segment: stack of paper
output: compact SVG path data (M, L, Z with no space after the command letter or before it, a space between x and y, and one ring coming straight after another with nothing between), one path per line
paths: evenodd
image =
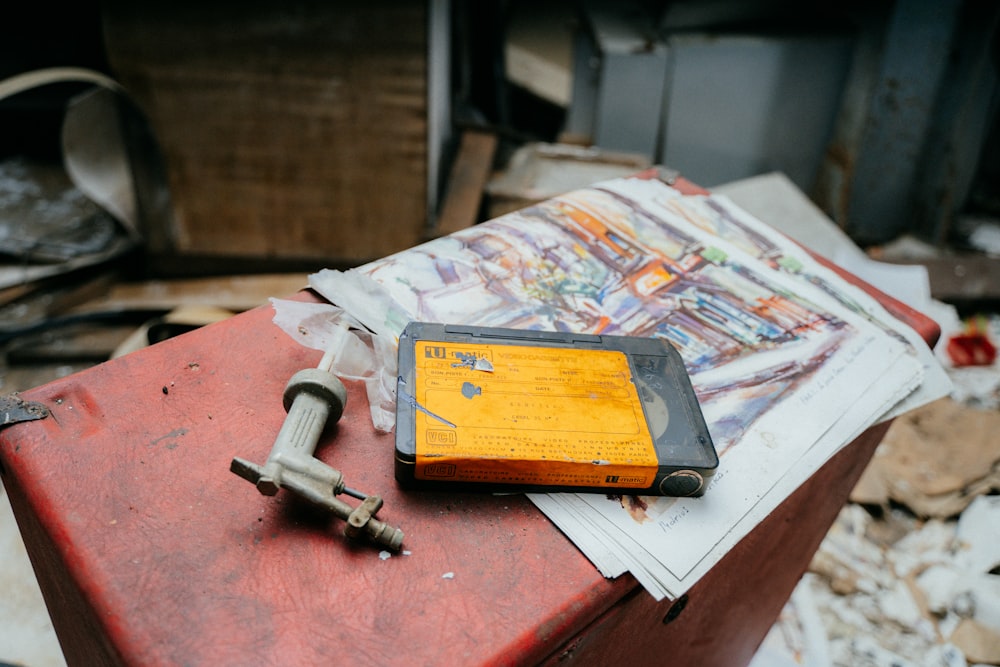
M531 499L609 578L630 571L656 599L681 596L733 546L832 455L874 422L941 396L948 388L940 368L918 334L885 311L875 300L819 264L801 248L720 196L685 195L658 179L624 178L598 184L425 244L344 273L325 271L311 277L311 286L382 339L394 340L409 320L667 338L682 354L720 457L720 467L702 498L610 497L598 494L532 494ZM374 402L391 404L395 373L393 360L385 357L369 395Z

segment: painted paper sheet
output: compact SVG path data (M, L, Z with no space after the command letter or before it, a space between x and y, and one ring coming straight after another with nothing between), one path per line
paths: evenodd
M785 476L815 468L920 383L922 368L897 330L860 309L844 306L857 296L840 279L755 226L729 203L682 195L660 181L627 177L592 186L382 259L346 273L323 272L310 279L314 288L380 335L397 335L407 320L599 334L664 337L680 350L720 456L720 468L702 498L611 498L589 493L536 502L558 525L597 531L606 541L591 551L611 551L656 597L681 594L802 480L790 485ZM562 525L556 508L564 508Z

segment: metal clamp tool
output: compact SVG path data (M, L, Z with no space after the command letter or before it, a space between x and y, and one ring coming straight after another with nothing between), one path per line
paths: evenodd
M289 380L283 395L284 407L288 413L265 464L261 466L240 458L233 458L230 468L232 472L256 485L262 495L274 496L280 488L284 488L329 511L346 521L345 534L352 539L365 534L375 542L393 550L400 550L404 532L374 518L383 503L379 496L368 495L345 486L342 473L313 456L321 434L328 420L338 421L342 415L348 394L342 382L330 372L332 353L328 351L317 368L299 371ZM338 498L342 493L362 501L356 508Z

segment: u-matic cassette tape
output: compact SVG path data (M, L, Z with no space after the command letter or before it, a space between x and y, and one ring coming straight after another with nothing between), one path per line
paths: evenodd
M418 323L410 323L399 339L395 476L406 488L507 491L573 491L684 496L701 495L719 460L680 355L666 340Z

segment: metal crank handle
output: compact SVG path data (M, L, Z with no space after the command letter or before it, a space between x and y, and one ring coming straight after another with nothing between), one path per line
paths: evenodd
M395 550L401 548L403 532L374 518L383 501L376 496L369 496L345 487L342 473L313 457L324 426L331 419L335 422L342 416L347 396L346 388L338 378L323 367L326 363L326 357L319 368L307 369L298 372L288 382L283 395L283 403L288 414L280 430L267 460L263 466L238 458L232 459L231 471L254 484L262 495L273 496L282 487L325 509L348 522L344 533L353 538L365 534L378 543ZM343 493L360 498L364 501L356 509L336 496Z

